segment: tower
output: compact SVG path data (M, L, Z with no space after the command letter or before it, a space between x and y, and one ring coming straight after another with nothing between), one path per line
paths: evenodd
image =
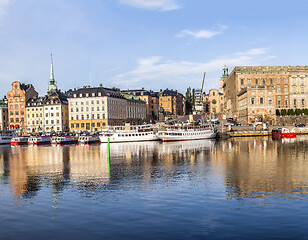
M225 82L228 77L228 69L226 65L223 67L223 73L220 79L220 92L223 93L223 86Z
M47 91L47 95L50 95L52 92L57 90L57 87L54 77L53 65L52 54L51 55L51 65L50 78L49 85Z

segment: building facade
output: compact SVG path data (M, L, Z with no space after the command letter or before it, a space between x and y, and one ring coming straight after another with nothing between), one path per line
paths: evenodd
M157 120L158 119L159 111L159 99L158 94L152 91L149 91L142 88L143 89L131 90L122 90L121 92L126 94L130 94L134 95L138 97L143 101L146 102L146 122L152 122Z
M184 105L185 99L183 95L177 91L166 89L167 90L162 90L158 93L159 99L159 107L162 108L165 114L165 116L179 116L183 115L185 111L185 107Z
M284 109L307 108L308 98L308 66L253 66L251 67L235 67L227 79L223 80L224 102L224 107L227 117L232 117L236 119L247 119L247 123L251 123L252 121L265 119L269 123L275 123L276 119L276 116L273 111ZM247 109L243 112L244 100L242 100L247 97ZM241 98L241 111L239 104ZM243 113L247 113L248 115L244 117Z
M205 94L203 103L204 105L205 113L213 115L213 117L216 117L216 114L218 114L222 113L224 109L223 105L224 97L223 99L223 94L216 89L211 89L208 94Z
M73 92L71 97L68 99L69 105L69 122L70 130L75 131L97 131L107 127L108 126L118 126L125 125L126 119L127 103L126 105L127 100L125 98L120 92L115 89L109 89L101 87L92 88L88 87L84 87Z
M32 98L28 100L26 104L27 124L27 133L33 133L40 132L45 130L44 123L44 106L46 98L44 97L40 97L38 98Z
M26 123L27 123L26 118L26 111L25 106L27 101L31 98L33 98L38 97L38 93L34 89L33 85L29 84L21 84L20 82L16 81L12 83L12 90L8 92L8 96L9 128L12 129L16 129L19 133L23 134L25 133L27 128Z
M6 97L5 97L1 100L0 101L0 130L7 130L8 128L8 101Z

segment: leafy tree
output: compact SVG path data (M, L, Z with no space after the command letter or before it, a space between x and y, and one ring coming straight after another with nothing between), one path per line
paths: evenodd
M301 109L296 109L295 112L296 115L301 115L302 111Z
M185 108L186 114L188 114L192 113L193 107L193 103L192 103L193 101L192 94L190 86L188 89L187 87L186 96L185 94L186 99L185 103L186 109Z
M281 114L279 110L280 109L276 109L276 116L280 116Z
M281 112L282 117L283 116L288 114L287 113L286 109L282 109Z

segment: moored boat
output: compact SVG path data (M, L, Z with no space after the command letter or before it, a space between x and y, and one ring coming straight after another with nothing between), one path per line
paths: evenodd
M49 136L32 136L34 137L30 137L28 140L28 144L31 145L43 145L50 144L51 142L51 137Z
M158 141L160 140L155 132L151 129L151 125L136 125L132 126L121 126L109 128L108 130L104 131L101 132L99 138L102 143L107 143L108 141L108 137L111 143L129 142L133 142L154 141Z
M80 137L79 135L78 142L78 143L83 144L91 144L100 142L99 136L97 135L81 135Z
M28 137L15 137L11 139L11 146L17 146L28 145Z
M9 144L11 143L11 139L15 137L17 137L17 135L14 131L8 130L3 130L1 131L0 132L0 144Z
M170 127L165 130L162 130L158 131L158 136L163 142L184 141L200 140L205 139L211 139L216 138L217 133L215 128L210 125L205 125L203 126L196 126L198 127L192 126L184 126Z
M66 136L58 136L56 140L56 144L62 145L71 144L77 144L78 142L78 137L77 137L74 135L68 135Z
M278 128L276 129L272 129L272 137L273 139L290 138L296 138L296 133L294 129L288 130L290 129L284 128Z

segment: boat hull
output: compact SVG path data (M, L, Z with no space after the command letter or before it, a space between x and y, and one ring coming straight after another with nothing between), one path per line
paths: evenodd
M110 136L100 136L99 138L102 144L103 143L107 143L109 137L109 142L112 143L132 142L136 142L155 141L160 141L160 138L153 132L148 132L147 133L143 133L145 135L141 135L143 134L141 133L116 133Z

